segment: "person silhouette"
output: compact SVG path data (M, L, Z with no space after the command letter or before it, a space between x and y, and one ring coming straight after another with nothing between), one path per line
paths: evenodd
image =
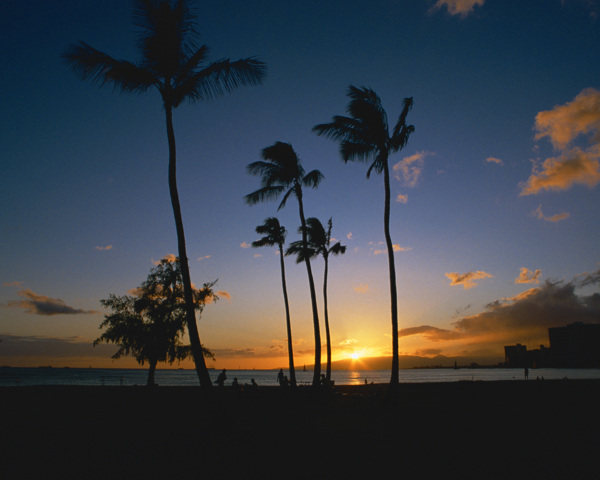
M219 375L216 381L216 382L219 387L223 387L224 384L226 379L227 379L226 374L226 369L223 369L221 373Z
M232 387L235 389L239 389L240 387L237 377L234 377L232 384Z
M280 370L277 376L277 382L278 382L280 386L284 386L284 374L283 369L280 369Z

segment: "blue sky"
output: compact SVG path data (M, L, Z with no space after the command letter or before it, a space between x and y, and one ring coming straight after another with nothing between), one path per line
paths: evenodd
M392 123L401 111L403 97L415 98L408 120L416 128L406 148L389 159L395 167L391 230L395 245L401 332L400 349L402 354L503 356L502 345L520 342L532 348L547 341L546 327L575 320L598 321L600 166L600 6L596 0L437 0L336 1L244 2L197 2L198 28L214 59L257 56L267 64L268 75L264 85L240 89L212 102L178 107L174 115L178 154L178 179L193 281L197 284L218 279L221 301L206 308L199 326L202 342L217 354L216 366L274 367L285 366L285 324L276 250L244 248L257 238L253 229L269 216L277 215L293 242L299 221L295 202L276 213L277 202L248 207L242 197L259 187L259 179L246 174L246 164L259 159L260 150L278 141L291 142L307 170L318 168L326 177L318 189L305 192L306 215L333 220L333 235L348 247L346 255L331 260L329 294L334 359L357 353L374 356L391 354L387 262L383 242L383 184L380 175L365 179L366 164L343 164L336 144L311 132L312 127L346 111L348 85L369 86L379 94ZM177 251L167 181L167 144L162 106L158 94L124 95L80 81L63 63L59 54L79 39L117 58L137 59L129 2L106 0L50 2L5 0L0 6L3 53L1 141L2 146L0 272L0 365L130 366L127 360L110 361L111 346L90 347L104 316L99 301L111 293L122 295L143 281L156 260ZM312 323L305 269L286 259L296 354L300 361L311 362ZM315 274L320 291L323 262L315 262Z

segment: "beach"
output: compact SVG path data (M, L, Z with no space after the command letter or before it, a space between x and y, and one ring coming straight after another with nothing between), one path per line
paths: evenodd
M599 472L600 422L600 380L533 380L529 381L461 382L401 384L396 394L390 395L385 384L334 387L331 391L302 386L296 393L275 386L236 391L230 387L214 388L210 394L197 387L117 387L49 386L0 388L0 404L2 415L2 461L4 478L177 478L183 476L221 478L330 478L391 477L426 478L591 478Z

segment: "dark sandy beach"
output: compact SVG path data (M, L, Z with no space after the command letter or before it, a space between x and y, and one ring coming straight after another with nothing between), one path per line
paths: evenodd
M255 391L236 392L226 386L208 395L197 387L0 387L2 442L2 478L182 478L355 478L598 478L600 471L600 381L576 380L401 384L396 396L389 396L385 385L338 386L332 391L315 392L311 387L301 387L296 394L273 387L260 387Z

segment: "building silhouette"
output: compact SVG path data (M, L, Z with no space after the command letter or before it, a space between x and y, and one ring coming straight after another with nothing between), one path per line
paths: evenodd
M600 368L600 324L584 324L580 322L575 322L563 327L553 327L548 329L550 348L540 345L540 349L530 350L524 345L518 344L505 347L505 365L510 368L522 368L526 367L535 368L553 367L558 368Z

